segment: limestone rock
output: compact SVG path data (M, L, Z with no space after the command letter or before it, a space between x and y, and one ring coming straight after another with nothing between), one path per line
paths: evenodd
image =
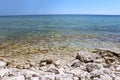
M105 60L101 58L99 59L94 60L95 63L103 63L104 61Z
M86 66L87 71L90 72L96 69L98 69L98 70L102 68L103 66L101 64L93 63L87 63Z
M77 54L76 59L78 59L83 62L92 62L96 59L100 58L100 56L94 53L88 52L80 52L78 53Z
M99 77L101 77L99 76L104 74L104 72L100 70L99 70L94 70L90 72L92 78Z
M54 62L55 67L56 66L60 66L61 64L61 62L62 61L58 60Z
M100 75L100 79L105 80L114 80L107 74L103 74L105 75Z
M5 67L6 67L6 63L2 61L0 61L0 69L1 69Z
M49 66L47 70L47 72L51 72L57 74L59 74L59 71L53 64Z
M78 77L74 77L73 80L79 80L79 78Z
M71 66L74 67L80 67L81 63L81 62L77 59L73 61Z
M25 80L24 76L23 75L19 75L19 76L7 77L6 77L1 80Z
M11 71L8 69L1 69L0 72L0 78L2 78L6 76L6 74L7 74Z
M31 80L39 80L39 77L31 77Z
M120 80L120 77L115 77L114 80Z

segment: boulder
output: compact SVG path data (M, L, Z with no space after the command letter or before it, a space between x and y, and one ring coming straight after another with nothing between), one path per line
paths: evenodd
M92 62L96 59L99 59L100 57L100 56L94 53L88 52L81 52L77 53L76 59L78 59L83 62L87 63L88 62Z

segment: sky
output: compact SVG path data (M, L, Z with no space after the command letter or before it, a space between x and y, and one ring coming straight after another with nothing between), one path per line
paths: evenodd
M0 0L0 15L33 15L37 14L35 15L44 14L105 14L120 15L120 0Z

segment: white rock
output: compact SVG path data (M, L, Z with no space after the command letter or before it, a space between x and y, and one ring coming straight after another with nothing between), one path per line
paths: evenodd
M46 66L48 64L46 62L42 62L41 64L40 62L40 66Z
M59 75L56 75L55 78L55 80L63 80L63 76Z
M58 61L55 61L54 65L56 66L60 66L61 65L61 61L60 60L56 60Z
M59 70L52 64L48 67L47 72L56 73L54 74L59 74Z
M20 74L26 75L30 75L34 77L38 77L39 75L40 74L34 71L28 70L24 70L20 72L22 73Z
M79 80L79 78L78 77L74 77L73 80Z
M115 69L117 70L115 71L120 71L120 65L117 65Z
M55 76L55 80L73 80L72 77L65 74L64 75L62 74L63 75L59 74Z
M93 80L103 80L98 78L97 78L93 78Z
M86 66L87 71L91 72L92 71L96 69L98 69L98 70L104 67L103 66L102 64L94 63L87 63Z
M67 78L63 78L63 80L74 80L72 78L68 77Z
M82 79L89 80L90 78L90 74L89 73L78 68L79 69L74 69L68 72L69 73L73 74L74 76L79 77Z
M94 60L95 63L100 63L104 62L104 59L101 58L99 59Z
M2 61L0 61L0 69L5 68L6 67L6 63Z
M94 70L90 72L91 76L94 77L99 77L99 76L104 74L102 70Z
M30 65L28 64L23 67L26 69L30 69Z
M120 77L115 77L114 80L120 80Z
M7 77L6 77L1 80L25 80L24 76L23 75L19 75L19 76Z
M77 59L73 61L72 62L71 66L74 67L80 67L81 63L81 61Z
M31 80L39 80L39 77L31 77Z
M44 75L44 79L41 80L54 80L55 79L55 75Z
M79 52L76 57L76 59L78 59L84 62L88 62L93 61L96 59L100 58L100 55L94 54L96 53L86 52Z
M103 74L105 75L100 75L100 79L105 80L114 80L107 74Z
M7 75L5 74L7 74L11 71L8 69L1 69L0 72L0 76L1 78L5 76Z

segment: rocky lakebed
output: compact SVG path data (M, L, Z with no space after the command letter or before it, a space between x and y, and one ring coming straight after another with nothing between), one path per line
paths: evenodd
M65 62L67 61L61 60L54 60L54 59L50 57L39 61L39 62L36 63L31 60L27 60L20 64L18 63L14 64L13 65L14 61L7 60L6 58L1 58L0 61L0 80L120 80L120 53L118 52L114 52L110 50L106 50L96 49L96 50L89 52L91 51L81 51L77 53L76 52L76 57L73 58L75 59ZM11 65L13 66L10 66Z

